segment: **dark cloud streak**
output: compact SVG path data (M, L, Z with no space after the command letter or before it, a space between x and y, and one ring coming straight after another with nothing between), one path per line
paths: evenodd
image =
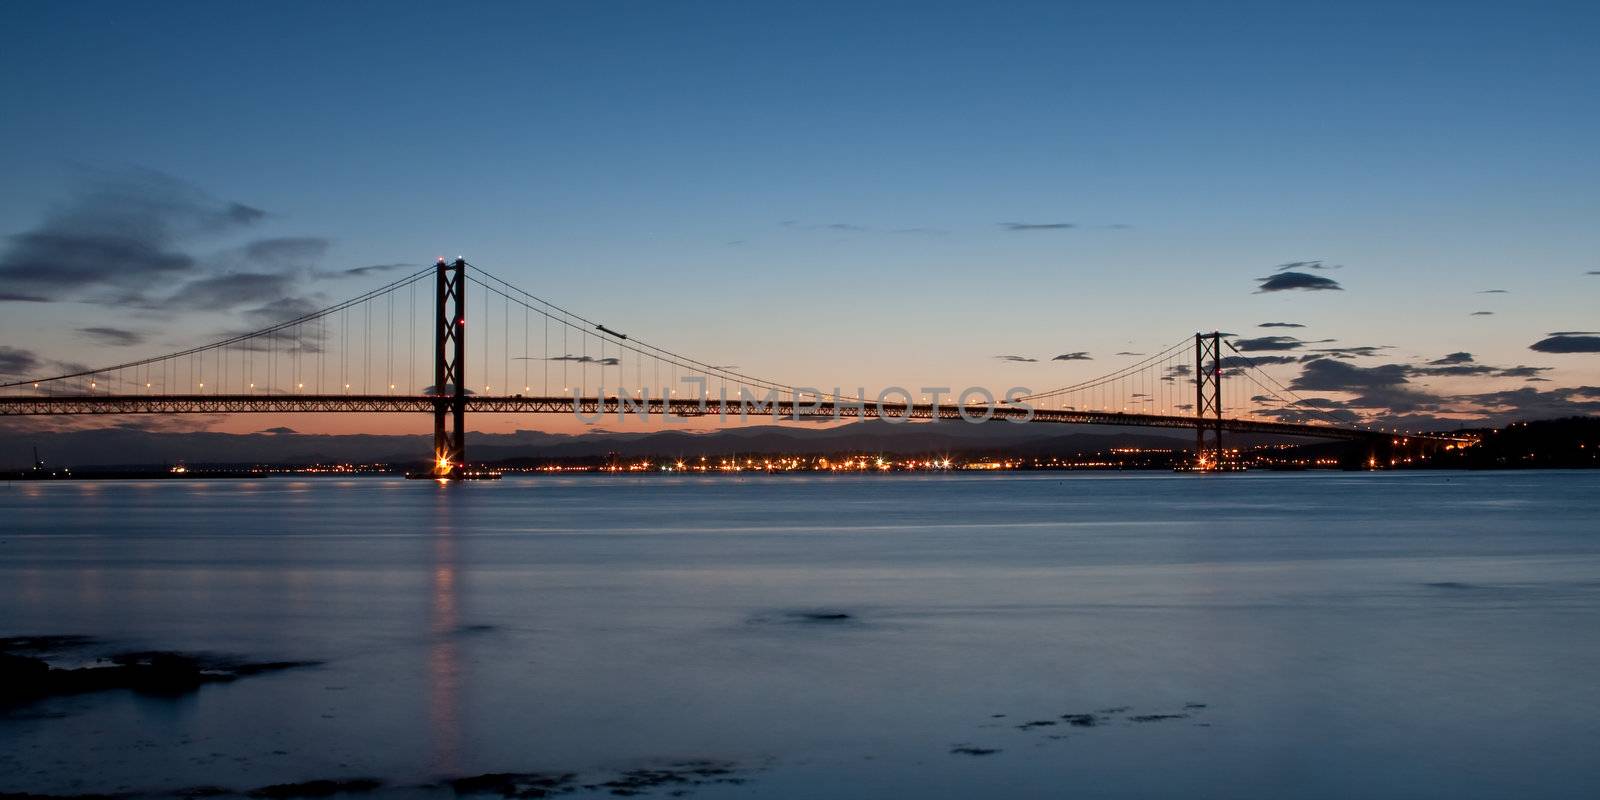
M1326 277L1290 271L1277 273L1267 277L1257 279L1260 285L1255 293L1268 293L1286 291L1342 291L1343 287L1338 282Z
M1600 353L1600 335L1594 335L1587 332L1557 332L1544 339L1529 345L1529 349L1539 352L1558 354Z

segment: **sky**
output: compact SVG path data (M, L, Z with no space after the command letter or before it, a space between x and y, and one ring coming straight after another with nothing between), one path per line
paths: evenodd
M1600 7L1592 3L453 3L12 3L0 7L8 42L0 54L0 177L0 371L31 378L61 365L114 363L196 344L294 310L341 300L442 256L463 255L524 289L671 349L789 383L818 386L1060 386L1111 371L1123 352L1151 352L1196 331L1223 330L1258 344L1257 354L1295 358L1274 373L1356 418L1407 423L1599 411L1600 302ZM427 420L296 419L300 430L425 430ZM493 430L571 425L535 418L483 420ZM254 418L207 421L219 430L261 429ZM1370 355L1315 356L1321 340Z

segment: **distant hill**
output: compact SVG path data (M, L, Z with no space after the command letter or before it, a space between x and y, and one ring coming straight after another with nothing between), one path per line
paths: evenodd
M769 425L730 428L709 433L691 433L677 430L648 433L597 432L574 435L521 431L512 434L470 433L469 454L474 461L589 458L603 455L681 457L780 453L822 455L847 452L897 454L936 453L954 455L992 452L1019 455L1067 454L1119 447L1183 447L1192 442L1192 434L1183 430L1105 426L927 423L894 424L873 420L827 428ZM147 466L181 462L189 464L299 464L315 462L422 462L431 450L430 435L314 435L283 431L246 434L153 432L126 428L108 428L68 432L0 432L0 468L16 469L31 466L35 445L47 464L72 467Z

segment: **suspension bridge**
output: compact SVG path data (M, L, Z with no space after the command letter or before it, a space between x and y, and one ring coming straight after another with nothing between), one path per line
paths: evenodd
M0 384L0 416L271 413L431 413L434 433L433 474L445 478L466 473L466 414L576 414L582 419L721 416L742 419L766 415L784 419L994 420L1193 429L1197 469L1224 466L1223 433L1251 433L1399 444L1454 441L1452 437L1386 432L1340 424L1272 377L1218 332L1185 335L1171 345L1111 373L1048 391L996 399L987 393L920 402L906 390L870 397L862 390L854 396L761 378L655 346L535 296L460 258L440 262L351 299L262 328L160 356ZM474 337L468 346L468 268L474 274Z

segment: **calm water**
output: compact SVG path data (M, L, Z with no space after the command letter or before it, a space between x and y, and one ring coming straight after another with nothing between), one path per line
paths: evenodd
M1104 475L516 479L446 488L402 480L0 484L0 635L70 633L98 636L117 646L216 651L267 659L324 659L322 667L257 676L171 700L117 692L46 701L0 717L0 792L156 791L203 784L242 788L317 778L376 776L389 782L381 796L421 795L440 776L547 769L593 775L693 758L735 762L748 783L694 788L694 797L1600 797L1600 783L1600 473ZM1093 728L1067 726L1060 715L1121 707ZM1136 723L1138 714L1188 715Z

